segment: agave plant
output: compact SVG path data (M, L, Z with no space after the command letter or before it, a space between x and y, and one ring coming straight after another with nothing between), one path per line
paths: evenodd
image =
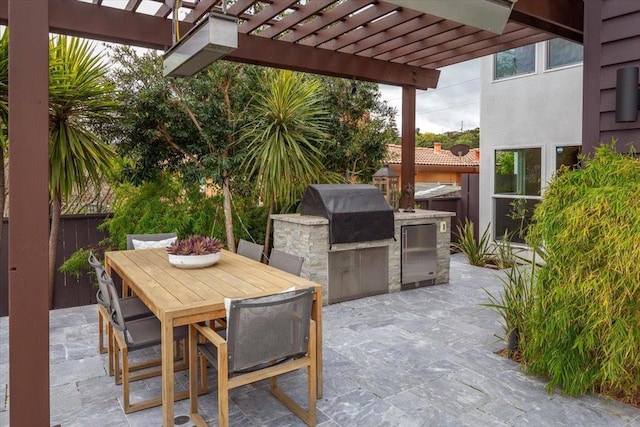
M450 245L455 250L463 253L471 265L478 266L484 266L489 259L491 253L490 246L489 223L481 235L479 242L476 239L474 233L474 224L467 218L463 224L457 226L457 232L454 232L458 238L458 242Z
M167 247L167 253L174 255L205 255L218 253L222 248L222 242L218 239L205 236L189 236L191 237L177 240Z

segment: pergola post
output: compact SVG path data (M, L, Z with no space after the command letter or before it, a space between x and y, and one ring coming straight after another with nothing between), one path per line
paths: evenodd
M49 337L48 282L48 245L49 223L48 198L48 16L49 0L26 1L22 0L9 0L8 11L10 29L9 52L9 98L10 184L9 249L9 302L10 424L14 426L50 426L49 378Z
M416 86L403 86L402 91L402 128L401 169L402 197L400 207L406 207L408 202L407 188L410 183L411 189L415 189L415 157L416 103ZM410 203L415 202L412 193Z

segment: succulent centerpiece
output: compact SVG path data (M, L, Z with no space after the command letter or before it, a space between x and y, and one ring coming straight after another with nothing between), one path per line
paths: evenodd
M220 252L222 248L222 242L218 239L205 236L191 236L187 238L177 240L167 247L167 251L169 255L169 263L180 268L201 268L215 264L220 259Z

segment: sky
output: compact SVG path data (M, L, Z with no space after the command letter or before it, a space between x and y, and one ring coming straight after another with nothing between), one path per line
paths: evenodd
M477 59L442 68L437 88L426 91L416 90L416 127L422 132L441 133L471 129L479 127L480 93L480 59ZM402 89L394 86L380 85L381 97L397 110L396 120L398 131L401 132L401 111Z

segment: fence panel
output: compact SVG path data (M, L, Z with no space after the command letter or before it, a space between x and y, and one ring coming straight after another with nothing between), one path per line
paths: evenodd
M72 254L80 248L97 244L106 237L106 233L100 231L96 228L104 221L108 214L90 214L86 215L63 215L61 219L60 232L57 244L56 264L58 267ZM54 295L54 308L64 308L95 303L95 277L90 274L82 274L77 278L72 275L66 275L56 271ZM0 316L8 316L8 220L6 217L3 221L4 232L1 244L2 251L0 255Z
M474 225L474 230L476 241L479 237L479 232L478 228L479 224L479 174L464 174L462 177L461 204L461 208L464 215L461 219L464 223L464 218L468 218Z

